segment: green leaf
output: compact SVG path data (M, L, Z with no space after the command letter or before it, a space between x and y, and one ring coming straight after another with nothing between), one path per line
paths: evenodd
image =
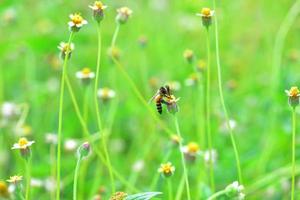
M144 193L140 193L132 195L127 196L125 199L126 200L149 200L154 197L163 193L159 192L146 192Z

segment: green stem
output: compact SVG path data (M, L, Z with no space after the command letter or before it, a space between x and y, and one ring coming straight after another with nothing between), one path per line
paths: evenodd
M30 191L31 187L30 185L31 181L31 158L30 158L24 162L27 162L25 163L26 167L26 190L25 199L28 200L30 199L30 193L31 189Z
M102 128L101 116L100 114L99 107L99 103L97 95L97 91L99 82L99 76L101 56L101 28L99 23L97 27L98 39L98 49L97 62L96 77L94 89L94 97L96 113L97 123L99 131L99 133L101 132ZM104 131L102 131L102 137L101 139L105 157L108 164L108 169L110 178L112 193L116 193L115 192L114 178L112 170L112 166L108 152L107 147L106 139L104 133Z
M215 193L206 200L212 200L216 199L216 198L221 196L225 194L226 191L225 190L221 190L221 191Z
M173 195L172 182L169 178L167 181L168 187L168 196L169 200L173 200Z
M77 200L77 187L79 172L80 166L82 159L83 158L79 155L78 157L76 166L74 176L73 191L73 200Z
M85 136L89 139L88 140L92 146L92 148L96 154L101 160L103 164L107 167L108 167L108 164L105 158L97 148L92 140L92 138L89 131L87 126L83 118L81 113L76 99L68 76L65 76L65 79L68 89L75 111L76 114L84 131ZM139 190L137 189L132 185L121 175L112 167L113 168L111 168L114 175L126 186L132 191L134 192L138 192Z
M58 135L57 154L57 162L56 167L57 171L56 190L56 200L59 200L60 198L60 192L61 166L61 150L62 136L62 132L63 114L64 94L64 90L66 73L67 63L68 63L69 51L67 51L65 56L62 71L61 81L60 92L59 108L58 125ZM73 36L73 32L71 32L69 37L68 44L70 46Z
M220 55L219 46L218 27L218 23L217 16L215 13L215 34L216 54L217 67L218 81L218 86L221 103L225 117L226 123L226 125L229 131L232 145L234 150L235 157L237 170L238 170L238 176L240 184L242 184L242 175L240 163L239 155L236 143L234 136L233 130L230 124L230 121L224 98L222 87L222 77L221 72ZM216 0L213 0L214 11L215 9L216 11Z
M267 111L266 117L270 122L262 138L265 138L262 153L259 160L258 165L259 167L258 172L263 171L266 167L275 146L274 144L276 137L271 133L275 132L278 109L279 108L277 96L279 88L279 83L281 83L280 74L282 63L283 47L284 49L285 42L287 35L298 16L300 11L300 0L297 0L290 9L287 14L280 26L275 38L275 42L272 54L271 84L270 89L271 93L269 102L272 102L272 107Z
M211 129L211 125L210 114L211 116L210 109L210 67L210 45L209 28L207 28L207 60L206 79L206 126L208 142L209 154L210 160L209 164L210 172L210 181L211 189L214 193L215 188L214 177L214 169L212 157L212 140Z
M119 33L120 25L120 23L117 23L116 29L115 29L112 40L111 45L111 51L115 46L116 40Z
M183 169L183 173L185 180L186 189L187 193L187 199L190 200L191 198L190 194L190 190L188 176L186 165L186 164L183 152L181 151L182 147L182 142L180 139L179 144L179 148L181 156L181 161ZM174 119L175 123L176 131L179 138L182 138L177 117L178 116L174 115Z
M183 174L182 176L179 184L176 195L175 200L181 200L181 198L184 186L185 181L185 177Z
M294 200L295 186L295 155L296 136L296 111L295 107L293 108L292 109L292 181L291 186L292 184L291 193L291 200Z

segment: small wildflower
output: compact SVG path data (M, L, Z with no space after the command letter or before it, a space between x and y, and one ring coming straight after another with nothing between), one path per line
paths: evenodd
M16 104L9 102L4 102L1 106L1 114L3 118L12 118L20 114L20 110Z
M143 48L146 47L148 42L148 38L146 36L142 35L138 38L138 44L141 45L139 46Z
M300 92L298 88L299 87L294 87L296 86L292 87L291 86L290 90L285 90L286 94L287 94L290 106L292 106L294 108L299 105L299 102Z
M226 195L230 198L235 198L239 200L243 200L245 198L245 194L243 193L244 187L243 185L239 185L238 181L236 181L226 187L225 189Z
M145 162L142 160L138 160L133 164L132 169L134 172L139 172L143 170L145 165Z
M188 63L192 63L194 60L194 52L190 49L186 49L183 54L183 56L186 60Z
M71 21L68 22L69 27L72 32L78 32L81 28L82 26L87 24L88 22L80 15L82 14L76 13L74 14L72 14L68 17L70 17Z
M194 73L190 75L185 81L185 85L188 86L192 86L196 85L197 81L198 81L198 77L196 73Z
M185 147L184 145L181 150L183 152L186 159L186 160L190 161L194 161L196 158L198 154L199 156L200 150L199 146L198 144L194 142L192 142L188 143Z
M166 103L168 112L172 114L174 114L178 112L179 110L177 103L178 102L180 98L176 98L174 95L170 95L170 97L166 98Z
M196 67L197 71L202 72L205 70L206 66L206 62L204 60L200 59L201 60L198 60Z
M0 199L3 198L8 198L9 197L9 193L8 188L5 182L4 181L0 181Z
M54 145L58 144L57 143L57 134L53 133L46 133L45 135L45 139L46 143Z
M175 171L175 167L173 166L171 162L168 162L164 164L161 164L160 168L158 170L159 174L160 173L165 177L169 177L173 175Z
M42 180L40 179L35 178L31 178L31 182L30 183L31 187L39 188L43 187L44 184Z
M12 148L13 149L19 149L22 157L25 159L28 159L31 155L31 153L30 146L36 142L34 141L29 141L24 137L23 137L19 139L18 143L15 143Z
M116 95L115 91L106 87L104 88L100 88L98 91L98 97L103 100L106 101L107 101L114 98Z
M212 22L212 18L214 15L214 11L209 8L202 8L201 12L196 14L198 15L197 16L203 17L202 18L202 23L206 28L210 28L208 27L210 26Z
M127 193L123 192L115 192L117 193L113 194L114 195L110 197L110 200L126 200L124 199L128 196Z
M64 146L65 150L70 152L74 151L77 147L78 146L78 142L76 140L72 139L68 139L64 142Z
M93 78L95 77L95 73L93 72L88 68L84 68L80 71L76 72L76 77L81 80L84 85L88 85Z
M93 11L93 16L95 20L99 23L103 20L104 16L104 10L108 7L105 5L100 1L95 1L94 4L89 6Z
M115 46L108 49L108 55L110 59L114 59L119 60L121 56L121 50L117 47Z
M78 148L77 153L79 158L84 158L88 156L90 152L91 148L89 143L87 142L84 143Z
M20 182L21 182L23 177L22 176L14 175L16 176L11 176L7 181L7 182L12 183L16 185Z
M179 135L174 134L172 135L171 136L171 140L173 144L178 145L179 145L179 144L182 140L183 139L178 136Z
M125 24L128 20L128 19L132 14L132 10L127 7L122 7L118 9L117 8L117 12L116 21L121 24Z
M216 163L217 159L217 151L214 149L210 150L207 150L203 152L203 157L205 164L209 165L211 160L213 164Z
M69 43L61 42L60 43L58 47L59 50L60 48L60 57L64 60L67 55L67 59L70 59L72 53L75 47L73 43L67 44Z

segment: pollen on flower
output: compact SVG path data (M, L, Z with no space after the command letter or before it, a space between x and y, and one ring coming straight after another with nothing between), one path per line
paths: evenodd
M95 1L93 5L94 6L89 6L91 9L96 10L103 10L107 8L107 6L106 6L100 1Z
M76 32L78 32L83 25L87 24L87 21L78 13L74 13L76 14L72 14L69 16L71 21L68 22L69 28L70 26L71 31Z
M166 162L168 163L161 164L159 170L158 168L158 172L165 176L165 177L169 177L169 176L173 175L174 171L175 173L175 168L172 164L171 162Z
M296 86L292 87L291 88L288 92L288 96L295 97L299 96L300 92L298 88L299 87L294 87Z
M90 70L91 69L86 67L84 68L80 71L77 72L76 75L77 78L82 80L84 84L85 83L88 84L92 78L93 79L95 77L95 73Z
M202 8L201 13L202 15L207 17L211 16L211 10L208 8Z
M198 144L194 142L190 142L187 146L188 150L188 152L193 153L195 153L199 151L199 145Z
M107 100L114 98L116 95L115 91L109 88L105 87L104 88L100 88L98 91L98 96L100 99Z

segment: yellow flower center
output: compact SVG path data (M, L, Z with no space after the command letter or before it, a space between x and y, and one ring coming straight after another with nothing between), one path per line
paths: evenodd
M108 89L110 88L103 88L102 93L103 91L103 98L108 98L110 90Z
M82 71L83 74L85 75L89 75L91 72L92 71L88 68L84 68Z
M96 6L99 10L103 10L103 5L101 1L95 1L94 6Z
M164 164L161 166L163 173L166 173L167 174L172 172L172 167L170 163L166 163L168 164Z
M22 148L26 147L27 143L28 145L28 140L25 138L20 138L18 142L19 146Z
M83 20L83 19L80 14L74 14L72 18L73 19L71 19L74 24L81 24Z
M209 17L211 14L211 10L208 8L202 8L201 13L203 15L207 17Z
M193 142L192 142L188 144L187 149L188 147L188 152L192 153L196 153L199 149L199 147L197 143Z
M290 96L295 97L297 97L298 96L300 92L298 88L299 87L291 87L290 92L289 90Z

